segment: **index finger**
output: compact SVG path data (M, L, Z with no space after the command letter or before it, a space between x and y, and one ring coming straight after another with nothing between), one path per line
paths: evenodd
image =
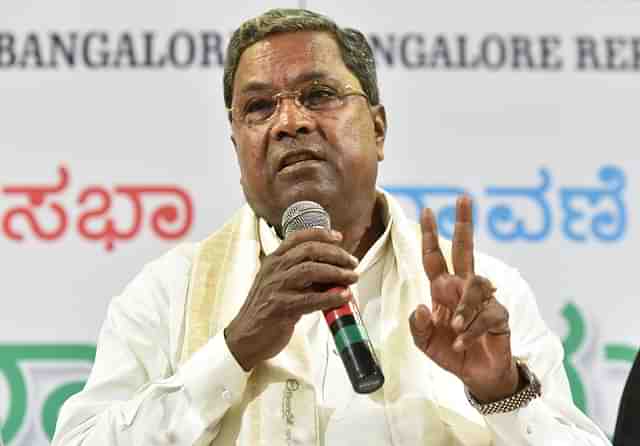
M323 228L310 228L291 232L284 240L275 251L274 254L281 255L299 244L310 241L322 242L336 245L342 241L342 236L340 232Z
M474 273L473 236L472 209L472 201L469 196L464 195L456 201L456 219L452 244L452 261L455 274L460 277L466 277Z
M422 213L421 219L422 241L422 247L423 267L431 283L439 276L448 273L446 261L439 245L438 236L437 225L434 214L430 208L425 208Z
M292 294L289 298L288 310L295 315L306 314L318 311L322 311L336 308L346 304L351 300L352 296L351 290L347 287L342 287L338 286L323 292L307 292L303 294Z

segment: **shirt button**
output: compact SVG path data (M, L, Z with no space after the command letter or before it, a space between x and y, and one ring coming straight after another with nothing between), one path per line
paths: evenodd
M232 399L232 392L227 389L224 389L222 393L222 398L227 401L230 402Z
M529 426L527 426L526 429L526 433L530 435L534 432L533 431L531 427Z

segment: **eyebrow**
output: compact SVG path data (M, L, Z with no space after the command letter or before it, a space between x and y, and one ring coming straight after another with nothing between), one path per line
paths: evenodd
M291 84L295 85L315 80L326 79L335 80L327 71L315 70L309 72L303 73L292 80ZM239 94L244 94L265 91L274 90L272 84L259 81L249 81L239 92Z

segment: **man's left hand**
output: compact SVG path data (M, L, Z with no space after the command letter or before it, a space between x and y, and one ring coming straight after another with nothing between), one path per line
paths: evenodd
M472 207L471 198L461 197L456 203L456 220L452 245L452 261L454 272L450 273L438 241L437 225L432 210L424 209L421 220L423 266L431 285L432 311L424 304L419 305L410 316L410 327L416 346L441 367L459 377L478 401L486 403L500 400L516 393L519 387L519 374L511 353L508 313L505 307L498 302L494 295L496 290L489 280L474 273Z

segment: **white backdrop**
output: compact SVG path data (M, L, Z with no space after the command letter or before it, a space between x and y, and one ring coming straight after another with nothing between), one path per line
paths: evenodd
M97 335L109 301L148 262L182 240L199 240L215 229L243 202L222 99L221 49L238 23L271 7L298 6L300 2L229 2L157 0L95 2L85 1L3 0L0 8L0 248L3 272L0 329L0 413L5 441L12 445L47 445L60 403L81 386L90 368ZM535 289L544 317L566 342L568 370L577 403L609 434L613 431L620 393L640 340L635 270L640 243L635 226L640 158L637 151L637 107L640 102L640 5L632 1L581 1L385 2L316 0L305 2L308 7L365 32L375 47L381 92L390 126L379 184L398 195L412 216L426 203L435 208L445 230L456 194L466 190L476 200L477 248L517 266Z

